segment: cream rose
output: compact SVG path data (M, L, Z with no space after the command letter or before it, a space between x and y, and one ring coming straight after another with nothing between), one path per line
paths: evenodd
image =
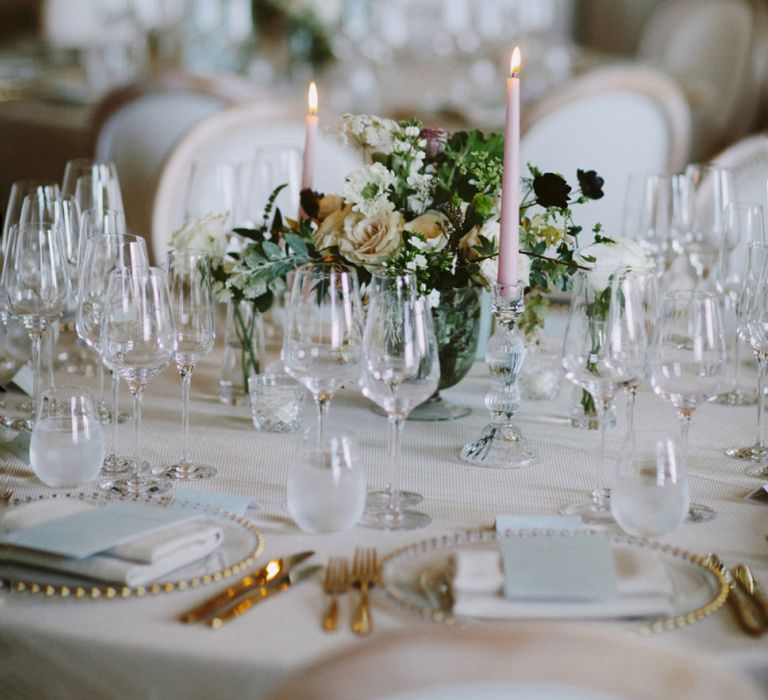
M325 250L339 244L339 239L343 236L345 221L346 217L350 214L352 207L350 205L337 209L325 217L313 235L316 245L319 250Z
M612 243L599 243L588 246L583 250L583 254L595 258L595 262L585 261L581 254L578 255L579 260L590 267L589 277L590 283L596 291L603 291L609 284L611 276L620 270L630 268L641 271L649 271L653 269L655 264L652 256L636 242L629 238L621 238Z
M398 212L389 212L380 214L374 217L367 217L353 210L344 220L343 234L338 242L340 252L346 259L355 264L368 265L377 265L392 257L397 250L401 242L404 221L402 215Z
M475 248L481 244L480 237L487 239L496 243L498 249L498 244L500 228L499 222L495 221L488 221L480 226L474 226L459 242L459 249L467 260L472 260L480 257Z
M228 213L214 215L208 215L199 219L187 221L182 227L174 232L171 237L171 243L174 249L178 250L197 249L207 251L212 258L220 258L224 256L228 242L228 234L225 228L225 223L229 217Z
M428 248L434 250L440 250L445 247L448 241L447 231L449 227L449 222L448 217L439 212L429 211L408 222L404 227L409 231L421 234L425 239Z
M325 220L328 216L342 208L344 201L340 195L325 195L318 200L318 219L321 221Z
M498 270L498 258L487 258L480 262L480 273L489 287L496 283ZM518 280L526 287L528 286L531 266L531 260L529 256L522 253L518 255Z

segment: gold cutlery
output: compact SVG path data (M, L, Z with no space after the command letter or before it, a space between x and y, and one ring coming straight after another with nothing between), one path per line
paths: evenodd
M215 613L223 606L227 606L249 592L263 587L270 582L287 573L295 566L314 554L312 551L304 551L285 558L269 560L264 566L250 573L237 582L220 593L213 596L180 616L182 622L190 624L210 616Z
M747 565L740 564L735 566L732 573L735 579L748 595L750 595L762 614L764 624L768 625L768 599L762 587Z
M337 630L339 609L338 602L338 595L346 593L350 584L350 577L349 566L347 560L342 558L330 558L326 567L323 588L326 594L331 595L331 601L327 610L324 615L322 620L323 628L326 632L332 632Z
M4 490L0 495L0 506L6 506L9 504L12 497L13 496L12 491L8 490Z
M752 636L757 637L763 635L764 627L759 613L748 596L736 583L732 574L719 559L715 553L707 554L706 560L723 574L729 586L728 600L738 622L744 631Z
M210 627L217 629L227 622L243 615L264 600L291 587L311 577L324 568L318 564L298 570L294 569L285 573L267 584L256 589L245 595L240 597L231 604L220 610L214 615L208 619L206 624Z
M359 603L353 614L352 623L352 630L359 635L368 635L373 628L369 600L369 587L377 584L378 572L377 554L375 549L363 549L358 548L355 552L352 565L352 582L360 587L360 596Z

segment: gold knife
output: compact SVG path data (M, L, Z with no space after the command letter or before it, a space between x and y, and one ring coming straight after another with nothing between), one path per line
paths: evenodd
M285 558L269 560L264 566L250 573L236 583L186 612L181 614L179 619L184 623L191 624L207 617L214 613L220 608L232 602L248 592L263 587L283 575L290 572L291 568L313 555L314 551L304 551Z
M221 610L207 620L207 625L215 629L220 627L227 622L246 613L263 600L273 595L281 592L302 581L311 577L323 569L322 565L314 565L298 570L290 571L265 585L240 598L232 604Z
M759 582L747 565L738 564L733 568L733 576L743 589L752 599L762 614L764 623L768 626L768 599Z
M729 585L729 594L727 600L730 604L741 627L751 636L760 637L764 631L764 627L758 611L753 605L751 600L741 588L736 583L732 574L719 559L715 554L710 553L707 558L709 562L721 571Z

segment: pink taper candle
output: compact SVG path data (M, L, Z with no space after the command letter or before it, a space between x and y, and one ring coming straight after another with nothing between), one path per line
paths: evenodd
M315 155L317 133L318 127L318 96L316 84L313 80L310 84L308 92L308 104L309 112L306 118L306 130L305 143L303 155L303 162L301 186L301 190L313 188Z
M511 74L506 83L506 114L501 207L498 265L498 285L515 285L518 281L519 227L519 211L520 109L520 82L518 76L521 60L519 47L515 47L511 59L510 70Z

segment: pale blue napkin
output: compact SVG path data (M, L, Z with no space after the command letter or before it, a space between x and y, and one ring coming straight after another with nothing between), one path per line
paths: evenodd
M209 507L220 509L243 517L249 509L253 510L257 509L257 505L248 497L213 491L206 491L190 488L174 488L174 508L193 508L193 505L185 505L184 501Z
M564 531L572 532L582 528L582 522L580 516L548 515L497 515L495 519L496 531L502 533L507 531L532 530L546 531L551 530L559 532Z

